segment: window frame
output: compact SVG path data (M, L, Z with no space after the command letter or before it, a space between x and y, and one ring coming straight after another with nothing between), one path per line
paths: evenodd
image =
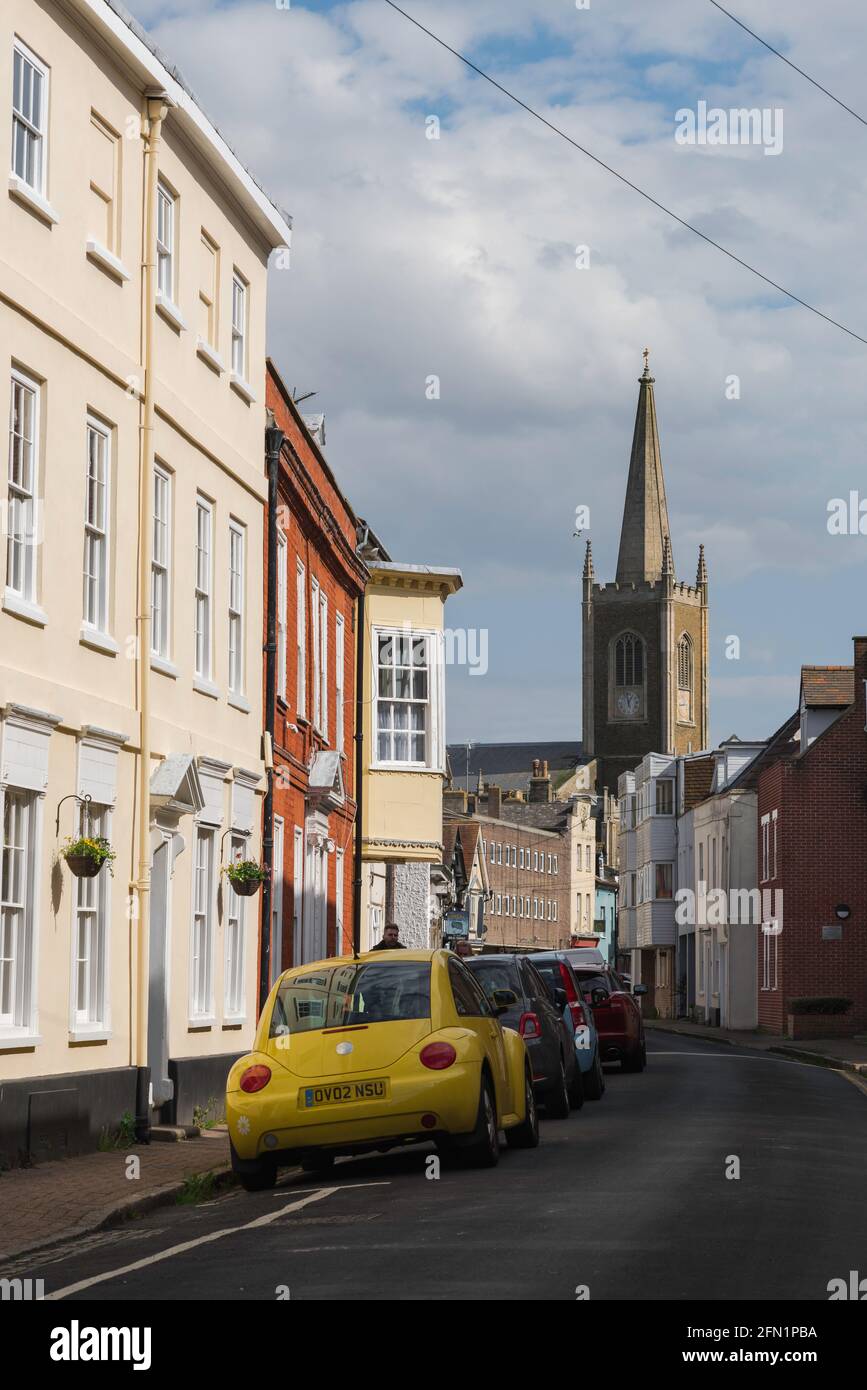
M76 878L72 904L71 946L72 950L70 1028L76 1035L105 1030L110 1026L110 963L109 959L111 908L110 891L111 875L102 872L91 878ZM89 814L81 807L78 834L92 834L111 839L112 805L90 803ZM87 1011L83 1010L80 994L81 932L83 915L92 918L91 938L86 958L87 988ZM91 991L96 994L97 1009L92 1006ZM92 893L93 901L84 901Z
M10 173L40 198L46 198L48 169L50 69L16 34L13 39L12 93L11 99L12 117L12 146L10 162ZM23 64L28 64L41 77L41 94L38 126L33 123L32 115L26 115L15 107L15 60L17 55L22 60L22 88L23 84ZM33 182L17 169L15 164L16 146L16 122L26 131L25 144L28 150L32 148L27 139L28 134L33 138L38 155L38 180ZM25 170L28 161L25 156Z
M242 381L247 382L249 322L249 282L235 266L232 277L232 329L230 359L232 373ZM239 326L236 310L239 298L242 308L242 322ZM240 291L240 296L236 295L236 291Z
M85 544L83 571L84 584L83 623L85 628L105 636L109 634L110 616L111 516L111 481L113 432L110 426L89 411L86 418ZM102 526L90 521L91 509L91 435L104 441L104 476L102 480L96 479L96 485L103 487ZM87 567L91 553L89 546L95 543L100 562L98 576L90 576ZM88 585L92 582L96 584L97 621L92 617L87 598Z
M14 1045L33 1035L36 1025L36 973L38 957L39 901L40 888L38 870L42 847L42 799L37 792L24 787L0 785L0 1010L3 1010L3 982L5 962L9 961L9 995L11 1007L7 1014L0 1013L0 1041ZM15 900L3 898L3 884L9 882L11 875L4 871L7 852L10 848L21 852L21 893ZM23 844L12 847L7 843L7 814L12 800L21 804ZM19 914L20 927L11 929L15 941L6 957L5 933L12 913Z
M229 538L228 593L227 597L228 641L228 678L227 687L231 695L239 698L244 696L246 674L244 649L246 634L245 611L246 527L234 518L230 518L228 526ZM235 541L239 551L239 568L235 570L233 565ZM236 593L235 581L237 585L238 604L234 603ZM233 633L237 639L233 644Z
M162 295L171 305L176 305L177 265L177 223L178 195L163 176L159 175L157 182L157 203L155 232L156 252L156 283L157 293ZM163 215L165 208L169 213L167 230ZM165 289L165 279L168 279L169 288ZM163 235L168 229L169 240ZM167 266L167 275L163 272Z
M276 694L283 703L287 703L288 660L288 539L285 530L279 528L277 532L277 578L276 655L277 671Z
M212 826L196 824L192 862L191 921L188 1006L190 1023L195 1025L214 1021L214 953L216 906L216 831ZM204 880L204 901L199 897L200 873ZM200 864L199 853L201 846L205 846L205 864ZM200 936L202 949L201 956L196 952ZM201 932L198 919L201 919Z
M376 625L371 628L371 669L374 680L372 707L373 746L371 767L378 770L404 769L444 772L443 726L442 649L443 634L440 630L406 625L400 628L388 625ZM409 643L411 659L414 642L424 639L428 682L427 695L425 701L380 695L379 642L388 638L394 639L406 638ZM385 758L380 755L380 735L384 732L390 734L393 747L398 733L405 733L408 737L420 731L409 728L398 730L392 726L387 730L380 730L380 706L384 704L423 705L427 713L424 760ZM407 668L393 661L390 670L413 669L412 664Z
M345 749L345 622L343 614L338 612L335 617L335 746L338 752L343 753Z
M195 675L201 680L210 682L213 678L213 574L214 504L199 492L196 498L196 522L194 600L194 640L195 644L194 663ZM204 517L207 521L207 549L202 546L202 533L201 522ZM206 557L205 567L207 588L202 587L202 556ZM203 623L200 630L200 615L203 615Z
M296 557L296 654L297 658L296 687L296 707L298 716L306 721L306 684L307 668L306 645L306 569L300 558Z
M10 399L7 470L5 593L27 603L35 603L37 588L37 557L36 550L40 447L41 382L13 365L10 372ZM16 388L31 394L32 439L28 442L23 434L19 437L13 433L13 425ZM13 481L12 471L13 453L13 439L22 439L22 455L29 442L28 487ZM20 565L24 583L20 588L9 582L13 565L12 547L16 544L20 546ZM24 517L19 540L15 539L12 512L13 493ZM28 507L30 511L30 524L28 528L26 519Z
M226 891L225 904L225 930L223 1017L228 1022L243 1022L246 1018L246 898L237 892L229 880ZM229 843L231 862L241 859L249 857L249 837L246 833L233 831Z
M152 511L150 656L158 661L171 661L172 629L173 474L161 461L155 459L152 472ZM161 516L157 506L160 495L165 498L165 517ZM157 535L162 535L163 545L158 556ZM157 614L160 618L158 633ZM162 592L158 603L158 590Z

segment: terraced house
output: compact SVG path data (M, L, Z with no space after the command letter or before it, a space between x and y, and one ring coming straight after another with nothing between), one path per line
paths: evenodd
M256 899L242 899L219 871L234 859L258 859L261 817L263 461L266 279L270 252L288 243L289 224L226 144L181 80L119 6L106 0L6 0L0 27L0 99L11 157L7 196L0 204L0 362L9 404L8 464L0 482L4 570L0 619L0 805L3 829L0 934L0 1148L3 1159L84 1149L129 1111L141 1132L154 1120L189 1120L194 1105L220 1093L229 1061L252 1041L256 1006ZM76 877L62 853L69 836L108 840L117 857L94 877Z

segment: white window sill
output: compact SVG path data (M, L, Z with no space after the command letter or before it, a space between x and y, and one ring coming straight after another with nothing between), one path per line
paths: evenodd
M244 713L249 713L251 708L247 699L241 694L230 692L227 698L230 705Z
M84 1027L80 1028L69 1028L69 1042L104 1042L110 1040L113 1035L110 1029L97 1027L93 1028Z
M195 677L193 681L193 687L195 691L213 699L218 699L220 692L218 687L212 682L204 678L199 677Z
M226 1014L223 1021L223 1028L235 1028L243 1025L247 1022L247 1018L246 1014L242 1015Z
M2 604L4 611L40 627L44 627L48 621L47 613L36 603L6 589Z
M178 668L170 661L152 653L150 659L150 665L151 669L164 675L172 679L178 679Z
M217 1020L215 1015L210 1015L206 1016L196 1016L188 1018L188 1029L208 1029L214 1026Z
M214 371L220 376L225 370L225 366L219 355L213 347L203 339L200 336L197 341L197 355Z
M23 181L19 176L12 174L9 178L9 194L20 202L50 225L56 225L59 221L59 214L43 196Z
M158 313L179 333L186 330L187 326L179 308L163 292L158 290L156 294L155 306Z
M373 762L370 766L372 771L415 773L425 773L431 775L442 775L442 769L416 763L394 761L396 762Z
M40 1034L29 1032L26 1028L19 1031L7 1030L0 1032L0 1051L39 1046L43 1040Z
M257 398L251 386L239 375L233 370L230 375L230 383L234 390L249 404L254 403Z
M117 655L120 649L118 643L107 633L102 632L85 623L81 626L79 643L95 650L112 656Z
M124 282L130 280L130 273L119 259L95 238L88 238L86 242L86 253L87 257L118 280Z

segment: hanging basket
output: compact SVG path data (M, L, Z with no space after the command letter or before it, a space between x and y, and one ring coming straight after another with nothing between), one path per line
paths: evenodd
M251 897L258 891L261 886L262 879L248 879L234 882L230 879L232 887L236 894L243 897Z
M78 878L92 878L97 876L103 867L103 863L88 855L66 855L66 862L73 875Z

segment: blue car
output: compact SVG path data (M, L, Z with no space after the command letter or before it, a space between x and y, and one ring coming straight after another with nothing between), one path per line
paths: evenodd
M565 952L534 952L530 958L533 965L551 991L563 990L568 1001L564 1010L564 1020L572 1030L577 1060L582 1076L585 1099L600 1100L605 1090L605 1078L602 1066L599 1039L591 1008L585 1002L578 980Z

